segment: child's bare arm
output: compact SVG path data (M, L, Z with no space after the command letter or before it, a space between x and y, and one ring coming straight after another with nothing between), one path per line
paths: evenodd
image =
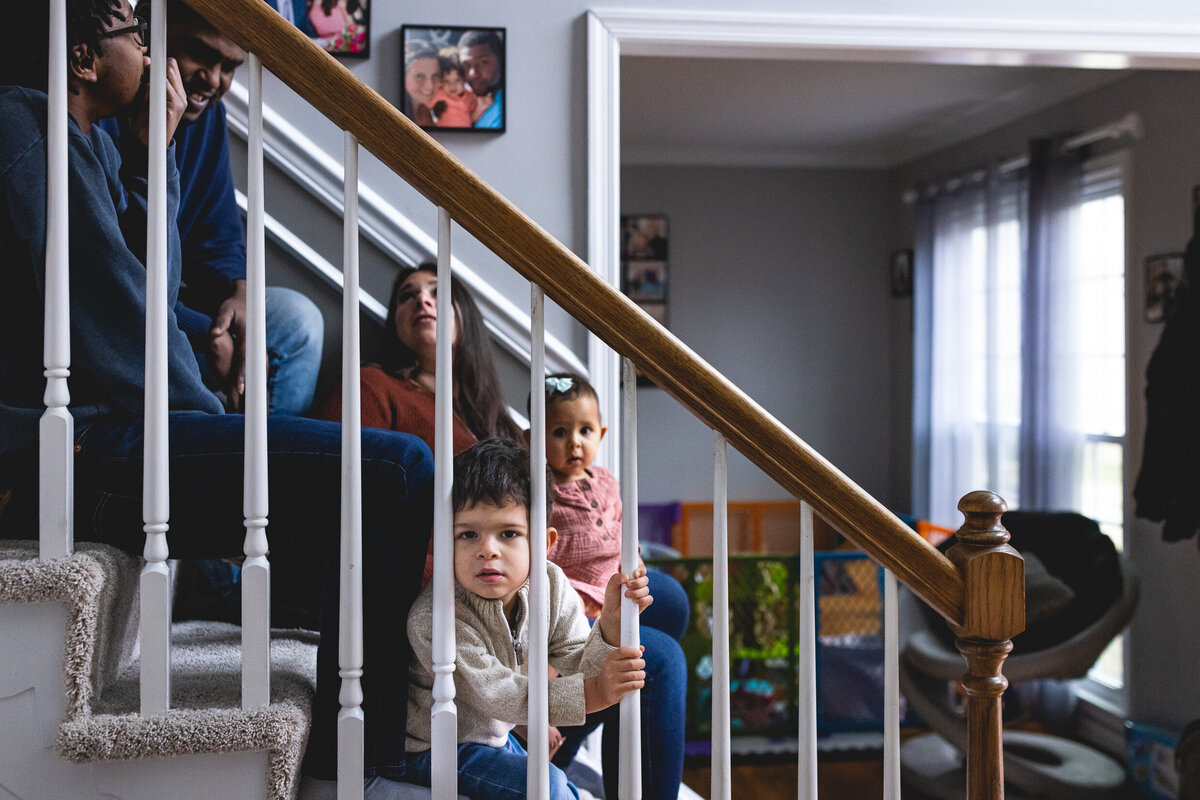
M642 647L621 647L611 653L606 660L600 674L584 679L585 707L588 714L608 707L619 701L623 696L644 686L645 676L645 662L641 656Z
M605 592L605 599L598 622L605 642L614 646L620 643L621 627L621 604L622 586L626 587L623 595L629 598L637 605L639 614L652 603L653 599L649 592L646 568L639 561L639 565L630 576L618 573L610 577Z

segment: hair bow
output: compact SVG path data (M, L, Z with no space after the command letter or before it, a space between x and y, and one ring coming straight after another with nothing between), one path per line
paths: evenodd
M569 377L547 377L545 381L547 389L551 394L568 392L573 387L573 379Z

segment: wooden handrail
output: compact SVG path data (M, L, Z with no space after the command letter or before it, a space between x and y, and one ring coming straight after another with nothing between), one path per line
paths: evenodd
M808 502L827 520L953 624L962 622L964 582L951 562L627 298L600 279L589 266L466 167L397 109L260 0L185 0L244 50L258 54L264 66L338 126L354 134L365 148L437 206L445 207L456 222L615 350L631 359L643 372L793 495Z

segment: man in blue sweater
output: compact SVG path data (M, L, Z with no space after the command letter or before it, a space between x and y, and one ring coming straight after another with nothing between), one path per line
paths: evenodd
M141 258L146 239L147 114L145 23L134 17L128 0L67 0L68 158L70 294L70 412L74 420L74 532L76 540L108 542L136 555L143 551L144 353L146 274ZM46 384L42 357L46 276L48 3L5 3L7 31L20 45L0 52L0 538L32 538L37 535L38 427ZM394 635L394 620L405 616L418 590L431 528L432 454L420 439L397 432L366 429L362 437L363 660L371 666L362 678L366 775L394 778L404 775L408 658L406 642ZM278 574L316 565L320 570L321 629L313 723L307 753L308 772L323 777L334 774L338 707L338 623L341 427L334 423L273 414L267 433L271 563ZM183 559L231 557L243 551L244 416L228 413L202 382L196 359L173 311L167 320L169 406L170 556ZM179 178L173 146L167 151L168 221L167 295L173 301L180 282L179 244L175 224ZM175 132L188 100L174 59L168 62L168 139ZM119 114L136 119L119 152L97 121Z
M180 176L179 233L181 241L183 286L175 310L179 325L192 342L202 366L202 377L210 388L221 393L229 409L241 411L244 389L246 302L246 247L231 171L223 95L228 91L236 68L244 62L245 53L181 0L171 0L168 5L167 50L178 64L188 104L174 142ZM319 370L323 339L323 318L311 300L295 290L269 286L266 295L268 373L268 405L271 413L304 415L310 408ZM100 123L119 144L127 134L129 119L113 118ZM148 15L150 2L139 5L139 14Z
M181 0L169 0L167 7L167 52L178 64L187 103L175 139L175 159L179 172L180 199L177 218L181 247L182 286L174 310L180 328L187 335L197 355L204 383L221 397L228 409L241 412L245 386L246 248L230 165L225 110L222 99L246 53ZM281 287L268 287L265 295L268 408L271 414L305 415L311 406L322 354L323 317L313 302L299 291ZM200 560L183 565L175 611L181 617L240 619L237 567L219 560ZM316 628L315 618L296 611L308 592L283 579L275 583L275 614L283 623ZM100 124L119 145L130 136L131 117L126 115L103 120ZM139 14L149 21L150 1L139 4Z

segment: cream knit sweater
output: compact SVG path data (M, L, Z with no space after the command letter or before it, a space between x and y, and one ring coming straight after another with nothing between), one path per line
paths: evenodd
M501 600L487 600L455 584L456 655L454 676L459 743L472 742L501 747L514 726L527 720L528 582L518 592L515 608L515 635L504 614ZM547 561L549 585L549 661L561 674L549 682L549 721L552 726L579 725L585 721L584 677L598 675L608 655L616 648L605 643L598 624L590 630L578 596L559 567ZM430 749L433 674L432 663L432 584L416 600L408 617L408 637L415 656L410 672L406 749L411 753Z

